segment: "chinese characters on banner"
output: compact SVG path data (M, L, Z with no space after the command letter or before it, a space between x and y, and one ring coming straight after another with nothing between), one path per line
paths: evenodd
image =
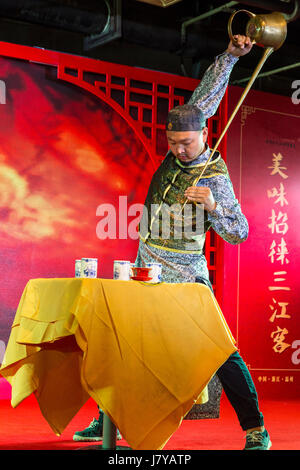
M290 261L289 256L289 252L285 238L288 231L288 202L286 189L286 185L288 181L288 168L284 165L282 152L273 153L272 165L267 168L271 169L270 175L274 177L274 182L275 186L267 190L267 196L273 202L273 206L271 210L270 222L268 226L272 235L272 242L270 246L269 258L273 268L273 275L272 284L268 288L272 295L272 300L269 306L271 313L269 320L273 325L273 330L270 335L273 341L273 352L280 354L292 345L286 341L289 333L286 323L279 325L278 322L279 319L288 321L292 316L288 313L291 305L289 300L285 294L291 290L287 283L288 273L288 269Z

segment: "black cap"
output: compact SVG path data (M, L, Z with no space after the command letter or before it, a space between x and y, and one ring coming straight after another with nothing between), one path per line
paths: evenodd
M178 106L169 111L168 118L167 116L166 130L173 131L201 131L206 125L206 121L203 112L195 105L187 104L183 104L185 105Z

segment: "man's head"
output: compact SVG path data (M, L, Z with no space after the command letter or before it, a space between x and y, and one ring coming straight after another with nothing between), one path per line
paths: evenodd
M173 154L182 162L190 162L197 158L204 150L207 139L208 131L206 124L205 118L201 110L196 106L188 104L175 107L168 114L166 126L166 132L169 146Z

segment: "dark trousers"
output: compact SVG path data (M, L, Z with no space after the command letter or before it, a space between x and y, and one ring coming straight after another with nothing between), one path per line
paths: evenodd
M220 381L228 399L235 411L242 429L244 430L265 425L264 424L264 419L262 414L259 410L258 403L258 399L256 389L248 369L245 363L239 353L235 351L219 369L216 374ZM212 286L209 280L208 280L199 276L196 278L196 282L202 283L208 286L211 290L213 292Z
M246 365L238 352L234 352L219 369L216 374L220 381L228 399L235 411L242 429L245 430L264 425L264 419L262 414L259 410L257 393L253 381Z

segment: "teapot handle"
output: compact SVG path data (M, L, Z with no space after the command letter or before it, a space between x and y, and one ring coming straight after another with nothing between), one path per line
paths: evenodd
M234 16L238 13L243 12L247 13L248 15L249 16L253 18L256 16L255 14L247 10L243 9L239 10L237 10L232 13L229 19L228 24L228 33L231 41L234 43L233 33L232 32L232 24ZM255 44L255 40L253 40L251 39L252 44Z

